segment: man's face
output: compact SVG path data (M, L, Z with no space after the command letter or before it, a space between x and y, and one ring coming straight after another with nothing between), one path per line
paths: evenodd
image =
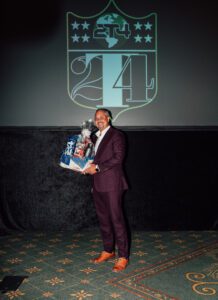
M101 131L105 129L107 127L108 127L110 119L105 113L105 112L100 110L96 112L95 117L95 124L97 128Z

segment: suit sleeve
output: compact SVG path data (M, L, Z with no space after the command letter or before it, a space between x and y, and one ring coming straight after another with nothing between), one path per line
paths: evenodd
M100 169L100 172L103 172L108 170L114 167L121 165L124 159L125 155L125 140L124 135L120 132L118 132L112 139L112 151L111 158L105 161L98 164Z

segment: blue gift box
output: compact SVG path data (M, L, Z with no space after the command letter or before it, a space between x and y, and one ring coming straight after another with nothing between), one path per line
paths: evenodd
M82 171L89 166L89 164L93 161L94 157L94 147L90 139L88 138L83 139L81 135L73 135L68 138L67 145L60 157L60 165L61 167L71 169L77 171ZM80 151L80 147L81 149L81 154Z

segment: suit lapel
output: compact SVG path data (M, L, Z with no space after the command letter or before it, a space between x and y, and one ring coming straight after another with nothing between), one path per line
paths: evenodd
M99 145L96 156L97 158L100 157L101 154L103 150L106 146L108 142L109 142L113 132L112 127L109 127L111 128L107 131Z

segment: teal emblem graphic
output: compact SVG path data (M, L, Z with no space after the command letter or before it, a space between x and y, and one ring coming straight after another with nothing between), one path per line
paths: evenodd
M104 10L93 16L85 17L76 15L72 12L67 12L67 68L68 92L69 96L74 103L84 108L93 109L104 107L111 110L114 117L114 122L124 111L140 108L152 102L156 98L158 86L157 77L157 17L156 13L151 13L144 17L137 18L126 14L120 10L114 0L110 0Z

